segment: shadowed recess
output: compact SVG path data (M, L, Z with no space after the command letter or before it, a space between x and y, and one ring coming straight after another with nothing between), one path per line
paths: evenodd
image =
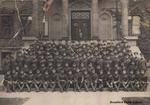
M30 99L28 98L0 98L0 105L22 105Z

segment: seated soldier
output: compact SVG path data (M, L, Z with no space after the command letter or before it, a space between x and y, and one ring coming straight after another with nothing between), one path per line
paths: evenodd
M129 85L130 85L129 81L130 81L128 77L127 71L125 70L123 70L121 79L123 88L124 91L128 91L129 89Z
M33 70L29 70L28 74L26 75L28 75L28 79L27 83L29 87L29 90L28 91L30 92L34 85L33 83L34 81L33 82L34 78L34 75L32 71Z
M27 73L22 70L21 70L19 74L19 78L18 76L19 80L19 87L20 87L19 91L24 91L27 87L27 90L30 90L30 88L28 84L27 83L28 77Z
M50 76L48 71L49 70L45 71L43 77L43 81L42 86L43 84L44 91L48 91L49 86L50 82Z
M74 88L74 76L71 70L67 72L67 79L66 88L67 92L70 88Z
M98 80L98 76L96 72L95 73L95 69L93 69L92 71L91 69L90 76L90 84L92 88L93 91L96 91L97 89Z
M14 70L12 70L12 75L11 73L12 77L12 89L13 91L17 91L19 88L19 83L18 79L19 81L18 76L19 75L18 71Z
M147 77L143 76L145 77L141 77L140 80L140 89L141 91L145 91L147 88L148 84Z
M67 76L63 68L60 72L59 70L58 77L58 85L61 92L65 91L66 90Z
M74 83L75 81L74 86L75 84L74 88L75 90L80 91L81 89L81 87L83 83L84 78L82 74L82 73L79 68L77 68L75 69L74 78Z
M140 91L141 88L140 83L140 78L139 77L135 77L134 82L134 90L132 91Z
M102 90L103 86L104 88L104 83L103 82L104 76L103 67L102 66L97 64L95 68L96 70L96 72L98 76L98 81L97 86L98 90Z
M130 79L129 83L130 85L129 86L129 90L132 91L136 90L135 87L135 82L136 84L135 77L135 73L132 69L130 72L129 70L129 81Z
M51 70L50 77L50 81L49 85L51 90L54 91L56 88L57 83L58 84L59 79L58 78L58 74L54 68Z
M107 72L106 76L107 74L106 79L106 86L110 92L111 91L114 89L113 82L114 84L114 80L112 75L109 70L108 72L107 70Z
M120 89L121 82L120 78L119 71L117 68L115 71L114 69L114 76L113 77L114 81L113 84L114 82L114 87L116 91L119 91Z
M5 74L5 75L4 79L5 77L4 83L4 87L5 85L7 89L7 93L8 92L12 91L12 78L11 71L7 71Z
M83 72L84 80L83 81L83 85L86 91L89 91L90 81L90 75L89 75L87 70L86 70L84 71Z
M41 71L37 69L36 73L35 74L35 78L34 83L33 83L35 87L37 92L39 92L41 88L43 82L42 81L42 75Z

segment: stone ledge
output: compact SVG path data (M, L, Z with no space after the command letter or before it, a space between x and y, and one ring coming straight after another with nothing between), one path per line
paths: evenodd
M27 37L22 37L22 40L25 41L30 41L37 40L37 38L32 36L25 36Z
M126 36L125 38L131 46L137 46L137 44L138 36Z

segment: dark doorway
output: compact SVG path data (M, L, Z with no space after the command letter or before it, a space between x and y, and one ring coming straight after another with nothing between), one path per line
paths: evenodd
M71 36L72 40L90 40L91 38L91 26L90 15L90 11L72 11L71 14Z

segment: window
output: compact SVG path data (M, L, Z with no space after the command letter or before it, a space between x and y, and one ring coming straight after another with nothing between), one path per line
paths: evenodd
M10 15L5 15L0 17L1 21L1 33L0 38L11 38L13 31L13 17Z
M140 26L141 22L141 18L138 16L130 16L129 19L129 35L133 36L138 35L142 34L141 33Z

